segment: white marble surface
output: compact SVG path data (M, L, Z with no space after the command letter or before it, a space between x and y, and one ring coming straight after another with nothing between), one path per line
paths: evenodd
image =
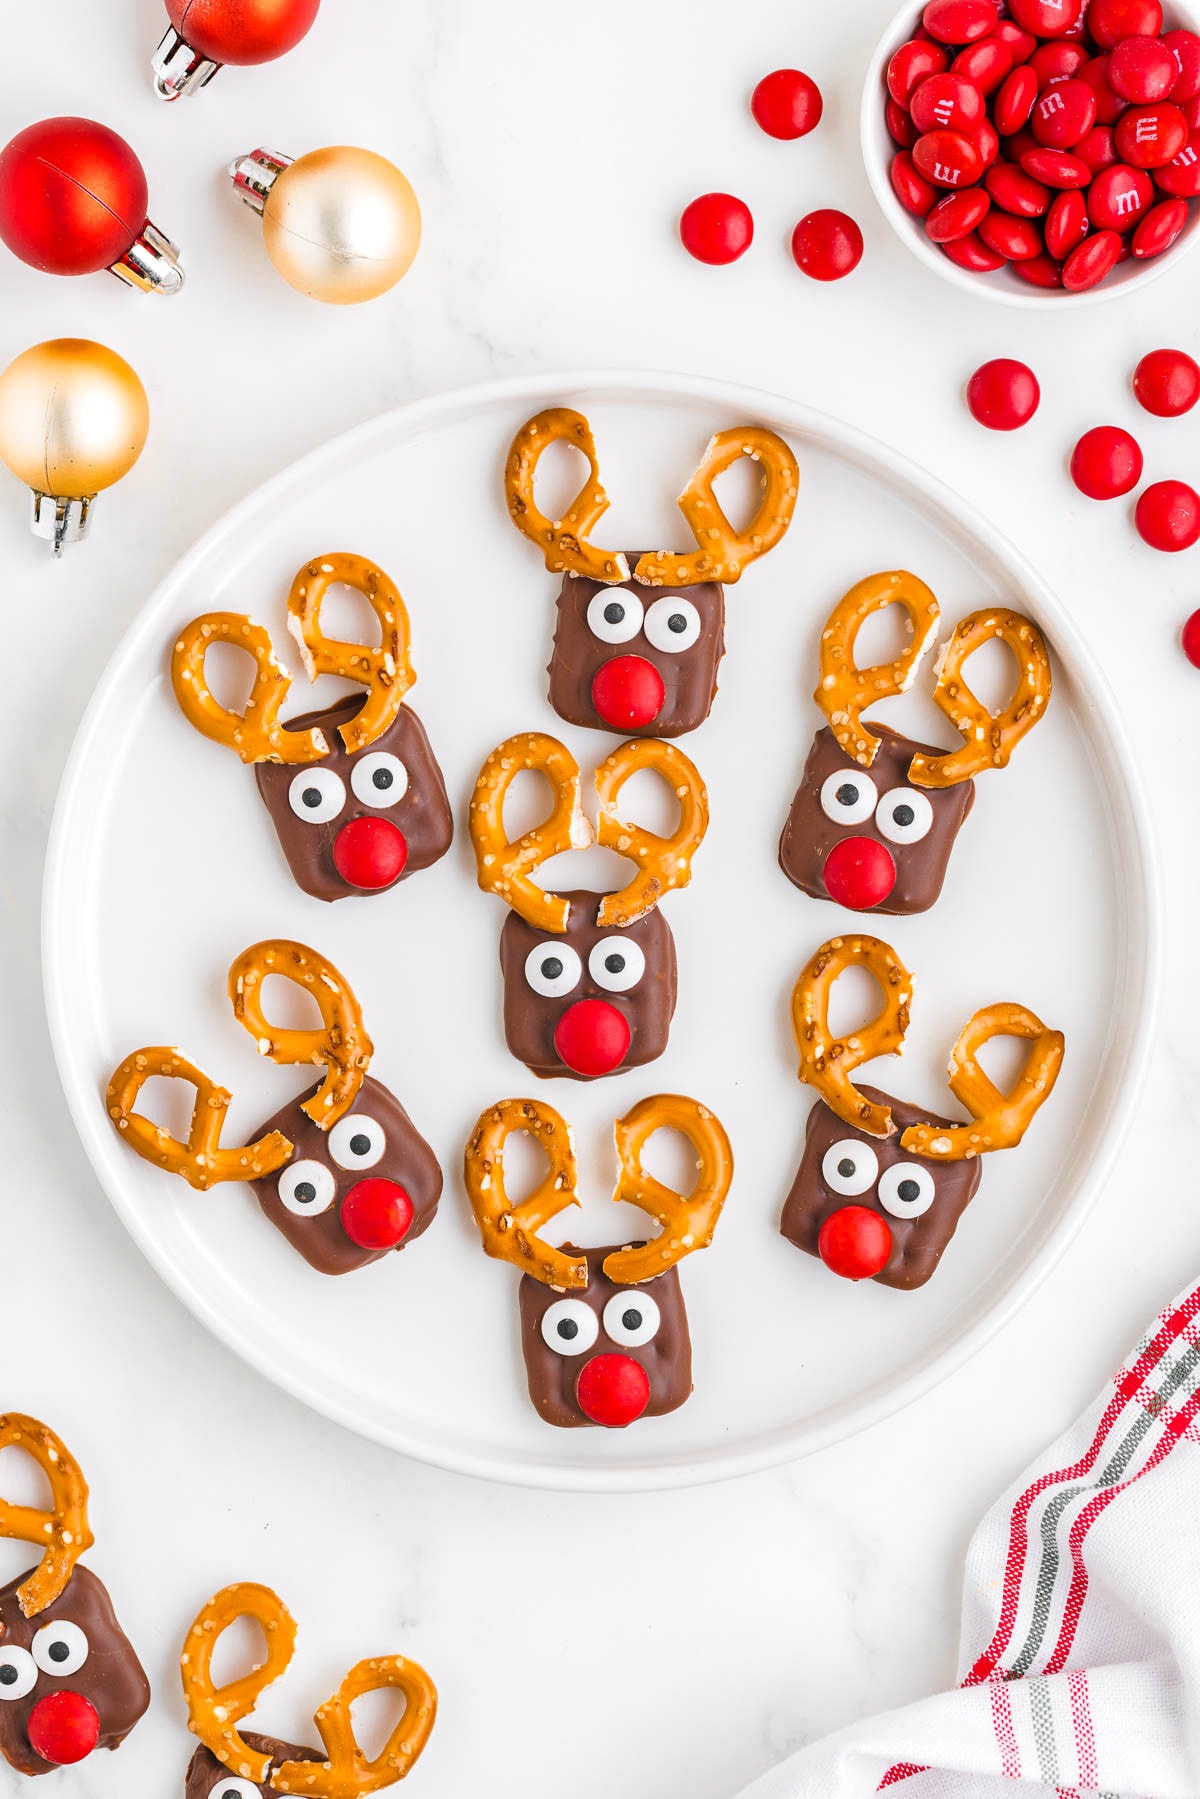
M80 1453L94 1488L92 1564L110 1583L158 1692L152 1715L123 1749L46 1783L89 1799L180 1792L188 1748L173 1662L185 1623L215 1585L247 1575L277 1584L302 1621L301 1656L262 1722L292 1736L354 1658L393 1645L420 1656L442 1687L443 1718L415 1781L426 1799L484 1788L497 1795L724 1794L815 1734L943 1683L952 1675L959 1563L971 1527L996 1489L1087 1400L1143 1321L1200 1263L1192 1167L1200 1064L1195 1048L1195 717L1200 681L1176 649L1177 624L1200 600L1200 550L1170 560L1141 547L1120 504L1099 509L1073 494L1062 464L1078 430L1108 420L1138 429L1152 474L1200 478L1198 423L1150 421L1133 406L1126 379L1138 354L1165 341L1196 350L1194 262L1112 309L1025 318L942 288L893 241L870 201L857 153L858 78L891 0L730 8L720 0L611 0L585 13L541 0L503 9L479 0L329 0L306 46L274 69L225 76L201 99L167 110L149 96L144 64L161 26L157 0L61 0L6 20L3 133L55 111L93 113L125 131L150 167L153 217L184 245L190 285L178 302L138 300L104 278L58 283L0 262L0 358L52 334L96 335L131 357L149 386L155 421L144 462L99 512L94 541L56 568L25 531L21 492L0 481L8 777L0 787L1 1047L10 1165L4 1202L3 1403L48 1417ZM790 1470L691 1494L594 1501L492 1489L401 1462L313 1417L242 1369L193 1322L144 1266L98 1191L63 1113L42 1018L38 971L38 887L54 792L76 721L102 663L148 591L201 530L245 490L324 437L405 399L498 373L589 364L690 368L792 393L904 446L1007 527L1073 606L1113 684L1150 793L1166 879L1169 979L1152 1077L1114 1178L1068 1260L973 1365L888 1425ZM376 146L408 170L426 207L427 241L413 274L392 298L346 313L313 307L280 284L221 177L227 158L260 142L293 152L340 140ZM682 256L672 232L681 203L712 185L741 191L756 209L759 243L733 270L705 271ZM1011 439L984 436L959 404L961 380L990 354L1024 354L1043 376L1044 404L1033 426ZM852 280L828 290L805 282L786 255L791 224L814 204L845 205L863 222L867 257ZM783 62L807 67L825 89L827 120L815 140L783 147L758 134L743 105L755 78ZM1053 869L1045 869L1045 927L1059 928Z

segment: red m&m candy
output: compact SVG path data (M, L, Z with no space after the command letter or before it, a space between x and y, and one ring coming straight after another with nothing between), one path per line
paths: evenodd
M1076 24L1083 9L1083 0L1009 0L1008 10L1018 26L1040 38L1055 38L1063 36Z
M845 213L832 209L822 209L810 213L796 225L792 238L792 254L799 268L812 278L824 282L838 280L851 273L861 261L864 247L862 233L856 222Z
M1060 265L1050 254L1042 254L1035 257L1015 262L1010 265L1015 275L1029 285L1049 290L1058 289L1062 286Z
M1078 44L1059 40L1041 44L1027 64L1038 80L1039 93L1072 77L1088 59L1087 51Z
M958 54L951 65L952 72L973 83L986 96L994 92L1004 81L1013 67L1013 52L1010 46L998 37L989 36L963 48Z
M1179 350L1163 348L1149 353L1140 360L1134 372L1133 389L1135 396L1144 409L1158 417L1179 417L1192 409L1200 398L1200 365L1190 356Z
M898 104L907 109L912 95L918 85L933 74L946 70L950 63L950 56L940 44L925 40L911 40L899 47L890 60L887 72L887 85L890 96Z
M911 151L917 170L936 186L946 188L962 188L972 185L980 179L984 168L983 159L973 140L960 133L940 129L924 134Z
M1141 478L1143 467L1142 451L1136 441L1128 432L1116 427L1102 426L1089 431L1079 440L1071 457L1070 472L1076 487L1089 498L1100 501L1113 499L1131 492Z
M1200 96L1200 36L1188 30L1166 31L1161 40L1174 58L1179 73L1169 96L1178 103Z
M944 254L958 266L975 273L991 273L1004 266L1005 259L984 244L976 231L964 238L945 243L941 247Z
M1021 168L1036 180L1056 189L1082 188L1088 186L1091 179L1091 171L1086 163L1069 151L1041 147L1036 145L1032 148L1022 150L1018 159Z
M1135 511L1135 521L1138 532L1149 546L1164 552L1174 553L1193 546L1200 538L1200 497L1190 485L1177 480L1163 480L1145 489L1138 501Z
M901 205L910 213L919 218L926 217L939 197L939 191L916 170L911 155L908 151L901 151L893 159L890 170L891 185Z
M1003 136L1010 136L1024 126L1029 120L1038 96L1038 85L1036 76L1026 63L1013 69L1001 85L993 106L993 121L998 132Z
M985 186L994 203L1004 211L1023 217L1040 217L1047 213L1052 199L1052 191L1007 162L997 164L986 173Z
M1094 226L1099 229L1120 232L1131 231L1152 204L1154 197L1153 182L1144 171L1120 163L1101 172L1091 184L1087 198L1089 215Z
M751 110L756 121L768 135L781 140L793 140L807 135L819 124L823 111L823 99L817 84L805 73L792 69L778 69L766 76L756 85L751 98Z
M1069 256L1062 267L1063 288L1070 292L1083 292L1096 286L1105 279L1121 258L1122 240L1115 231L1101 230L1083 241Z
M953 45L965 45L991 34L999 21L999 10L992 0L929 0L922 14L923 25L933 38L942 43Z
M973 83L951 71L931 76L921 83L912 94L910 112L914 125L921 134L942 128L970 133L985 117L985 101L982 91Z
M1110 85L1119 96L1137 104L1147 104L1168 99L1180 74L1179 66L1169 50L1160 39L1147 36L1136 36L1121 40L1113 49L1109 58L1108 79Z
M991 201L986 189L976 187L960 193L947 193L937 203L926 218L926 232L932 241L940 243L952 242L973 232L990 209Z
M1146 214L1134 233L1131 246L1134 257L1147 259L1162 253L1174 243L1188 221L1188 203L1182 199L1169 199L1163 201Z
M1182 110L1171 102L1139 107L1130 107L1117 122L1114 135L1117 151L1126 163L1142 169L1156 169L1172 161L1185 147L1190 133Z
M1174 197L1193 198L1200 196L1200 130L1191 129L1186 145L1165 165L1155 169L1155 182L1162 191Z
M712 192L701 196L691 202L682 214L679 228L681 241L689 254L699 261L712 265L724 265L737 260L751 245L754 230L752 215L743 201L728 193Z
M1046 249L1052 257L1061 262L1083 241L1091 227L1085 197L1079 189L1060 193L1054 201L1047 215L1044 229Z
M1186 621L1181 634L1182 647L1187 658L1194 666L1200 668L1200 611L1195 611Z
M970 378L965 392L968 408L977 422L992 430L1010 431L1025 425L1033 416L1040 402L1040 388L1033 370L1017 360L999 358L982 365Z
M1091 0L1086 21L1088 31L1095 42L1101 49L1111 49L1124 39L1138 35L1157 37L1162 32L1163 14L1160 0Z
M998 210L991 210L982 220L979 226L979 235L984 243L1007 261L1017 262L1030 259L1042 252L1044 245L1042 230L1036 221L1007 214Z
M1068 79L1050 87L1042 94L1033 110L1030 123L1035 140L1041 146L1068 151L1079 143L1096 121L1096 97L1092 88L1085 82L1075 79Z

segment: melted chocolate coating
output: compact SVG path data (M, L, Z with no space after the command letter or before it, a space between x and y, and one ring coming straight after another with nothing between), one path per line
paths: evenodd
M924 1285L934 1273L964 1211L978 1187L982 1172L981 1158L946 1163L927 1160L903 1149L899 1138L908 1126L925 1122L949 1126L950 1121L863 1084L859 1091L872 1102L890 1104L896 1131L888 1138L875 1138L846 1124L821 1100L810 1110L803 1159L782 1211L781 1235L812 1256L819 1256L818 1237L825 1220L842 1207L855 1205L875 1212L885 1219L892 1236L892 1256L874 1279L881 1284L907 1291ZM936 1186L931 1208L915 1219L899 1219L880 1204L876 1186L857 1196L836 1194L824 1181L821 1162L832 1145L850 1138L868 1144L878 1158L880 1170L904 1161L928 1169Z
M883 836L874 816L858 824L844 825L826 816L821 803L821 789L828 776L844 769L850 775L869 774L881 799L893 790L908 786L908 768L916 753L941 753L883 726L873 724L871 730L882 739L872 769L864 771L840 749L830 727L817 732L782 835L779 858L783 871L796 886L815 899L830 899L822 876L826 858L835 845L849 838L870 838L885 845L896 867L896 883L890 895L872 911L893 916L927 911L938 899L955 839L974 802L974 784L970 780L948 789L918 789L930 802L934 819L926 836L913 844L898 844Z
M630 1357L644 1369L650 1382L650 1398L644 1417L660 1416L678 1409L692 1393L691 1344L677 1266L634 1288L617 1286L604 1274L602 1263L624 1243L582 1252L573 1245L563 1246L572 1254L586 1253L589 1273L588 1288L564 1295L526 1275L521 1278L519 1294L522 1340L530 1397L540 1416L549 1424L562 1428L597 1427L579 1406L576 1394L579 1377L589 1361L605 1353ZM547 1345L540 1328L546 1310L565 1297L582 1300L595 1311L600 1330L594 1344L578 1355L561 1355ZM645 1344L633 1347L614 1341L604 1329L603 1312L614 1294L627 1294L634 1305L642 1292L654 1295L662 1320L655 1337Z
M224 1799L225 1791L233 1789L235 1778L204 1745L199 1745L193 1754L186 1773L185 1799ZM255 1751L270 1756L273 1766L285 1761L325 1761L324 1752L313 1748L296 1746L283 1740L242 1730L241 1735L248 1746ZM263 1799L279 1799L278 1790L265 1783L256 1789ZM230 1790L230 1799L240 1799L240 1795Z
M559 1076L576 1079L606 1078L579 1075L562 1062L554 1043L555 1031L566 1010L583 999L595 999L612 1006L624 1016L631 1030L630 1048L614 1074L654 1061L666 1048L677 995L677 962L673 934L656 907L623 931L597 925L596 914L603 895L576 889L564 895L570 902L568 925L561 937L542 933L511 911L500 934L500 960L504 984L504 1020L506 1040L511 1053L541 1078ZM642 948L646 967L638 983L625 992L610 991L594 980L589 970L589 958L598 941L630 937ZM551 955L564 944L577 952L582 968L581 980L570 993L554 999L542 996L529 985L524 968L528 955L540 945Z
M250 1183L263 1212L316 1271L331 1275L346 1274L406 1248L428 1228L437 1210L443 1183L442 1172L432 1148L418 1133L398 1099L378 1081L368 1076L346 1119L368 1116L382 1126L387 1141L382 1158L369 1167L342 1170L332 1159L328 1136L300 1108L319 1089L320 1081L275 1114L254 1136L252 1141L273 1130L281 1131L294 1145L292 1158L278 1172ZM351 1241L341 1222L341 1204L359 1180L388 1180L404 1188L413 1206L413 1220L406 1235L394 1250L364 1248ZM287 1170L300 1160L314 1160L328 1169L334 1177L335 1193L329 1208L309 1216L290 1212L280 1198L279 1185Z
M88 1700L99 1716L98 1748L117 1749L147 1710L150 1699L149 1682L132 1646L118 1624L109 1595L100 1580L83 1565L77 1564L61 1596L33 1618L23 1618L16 1593L29 1572L0 1589L0 1653L15 1646L28 1651L39 1632L57 1620L68 1620L81 1628L88 1642L88 1657L73 1674L55 1675L40 1671L31 1690L18 1700L6 1700L0 1685L0 1752L17 1772L27 1775L49 1774L55 1766L35 1753L28 1739L28 1723L35 1706L49 1695L70 1691Z
M356 818L386 819L400 831L407 846L407 859L393 886L437 862L449 849L453 835L453 819L442 774L420 718L405 704L394 722L380 738L353 757L346 752L337 728L359 713L367 696L353 695L335 705L288 721L287 729L299 731L315 725L322 728L330 747L329 754L308 768L265 762L255 765L256 780L296 883L311 896L329 902L348 896L368 896L391 888L364 889L348 884L336 867L333 856L335 840L343 827ZM361 804L350 785L355 764L378 752L387 752L403 762L409 780L404 794L393 806L381 807ZM330 771L341 780L346 799L338 816L319 824L307 822L293 811L289 799L291 784L316 768Z
M612 586L567 573L557 603L557 626L549 668L549 700L556 713L568 723L618 733L624 738L641 736L673 738L694 730L708 717L716 692L719 665L724 651L724 589L716 582L676 588L656 587L632 579ZM697 642L676 655L654 647L643 630L624 643L608 643L593 635L586 616L591 599L600 591L617 597L625 590L635 593L646 611L662 598L686 598L698 609L702 628ZM612 659L632 654L651 663L663 680L666 695L659 715L642 728L611 727L599 714L592 700L592 685L598 670ZM630 552L626 558L632 571L642 553Z

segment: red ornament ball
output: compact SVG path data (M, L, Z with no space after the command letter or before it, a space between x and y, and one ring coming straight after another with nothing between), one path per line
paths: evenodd
M864 247L862 232L856 222L845 213L832 209L822 209L810 213L796 225L792 238L792 254L798 266L805 274L818 281L827 282L838 280L853 272L861 260Z
M1194 359L1183 351L1163 348L1147 354L1138 364L1133 374L1133 390L1136 398L1145 410L1158 417L1178 417L1190 411L1200 397L1200 367Z
M893 890L897 875L895 861L886 846L876 839L864 837L842 838L830 852L824 864L823 877L827 892L836 903L853 910L869 910L882 903Z
M340 1211L341 1225L353 1244L369 1250L385 1250L397 1247L404 1239L412 1224L414 1212L410 1197L402 1186L383 1178L369 1178L355 1183L343 1200Z
M683 247L697 260L713 266L733 263L750 247L754 233L753 217L743 200L729 194L713 192L701 196L691 202L681 216L679 230Z
M821 1259L832 1272L846 1279L859 1280L871 1278L885 1267L892 1253L892 1235L886 1220L878 1213L864 1206L844 1206L832 1213L821 1226L818 1236L818 1249Z
M768 135L779 140L790 141L806 136L819 124L823 111L823 99L817 84L804 72L792 69L778 69L764 77L756 86L751 97L751 111L757 123Z
M123 257L147 223L148 191L144 169L128 142L106 126L80 117L57 117L26 127L0 153L0 236L11 251L30 266L55 275L85 275L110 267Z
M641 1364L628 1355L606 1353L588 1360L580 1374L577 1386L577 1398L581 1409L594 1424L609 1428L625 1428L642 1415L649 1403L651 1394L649 1378Z
M269 62L289 52L305 37L316 17L321 0L165 0L171 25L191 48L210 61L233 66L248 66Z
M1181 642L1186 657L1195 667L1200 668L1200 609L1187 619L1181 634Z
M1040 388L1035 375L1027 365L1013 359L999 358L984 364L970 378L966 390L967 407L977 422L991 430L1010 431L1022 427L1034 416L1040 402Z
M1117 427L1103 426L1090 430L1080 438L1071 457L1070 472L1076 487L1090 499L1102 501L1120 497L1132 491L1142 477L1143 457L1139 444L1127 431Z
M1165 552L1178 552L1191 547L1200 539L1200 497L1192 487L1178 480L1164 480L1147 487L1139 498L1135 511L1135 521L1138 532L1150 547Z

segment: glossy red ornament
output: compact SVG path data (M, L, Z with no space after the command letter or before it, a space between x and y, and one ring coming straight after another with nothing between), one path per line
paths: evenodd
M581 1409L594 1424L609 1428L624 1428L635 1421L646 1411L651 1395L649 1378L641 1364L628 1355L606 1353L591 1359L586 1363L579 1377L576 1396Z
M681 216L679 230L684 248L697 260L710 265L725 265L737 260L751 246L754 230L752 215L744 202L729 194L714 192L700 196L690 203Z
M631 1029L625 1015L609 1002L593 999L576 1001L562 1014L554 1033L555 1048L562 1062L576 1074L591 1078L610 1073L620 1065L628 1052L631 1040Z
M933 38L944 44L962 46L993 33L999 21L999 10L992 0L928 0L922 15L922 23Z
M1004 259L984 244L976 232L966 237L940 246L944 254L959 267L974 273L991 273L1004 266Z
M1144 217L1134 233L1131 246L1133 255L1141 259L1148 259L1163 253L1177 240L1188 220L1189 208L1184 199L1167 199L1152 208Z
M1177 480L1164 480L1147 487L1139 498L1135 511L1135 521L1138 532L1149 546L1162 552L1173 553L1192 547L1200 538L1200 497L1190 485Z
M909 151L917 140L919 134L912 122L910 115L889 96L885 105L885 120L889 134L898 147Z
M1009 0L1008 11L1017 25L1039 38L1057 38L1063 36L1077 21L1083 9L1083 0Z
M1041 44L1027 64L1037 79L1040 92L1071 78L1088 59L1088 52L1079 45L1061 40Z
M404 835L390 820L380 817L361 816L351 820L339 830L334 840L332 858L341 877L349 885L364 891L378 891L390 886L399 878L407 862L408 848Z
M1037 221L1004 213L999 210L991 210L979 224L979 236L986 245L1007 261L1016 262L1029 259L1041 253L1045 246L1042 230Z
M834 1273L848 1280L870 1279L886 1266L892 1252L892 1235L886 1220L878 1213L864 1206L849 1205L840 1207L825 1220L818 1234L818 1252L823 1262Z
M1130 493L1142 477L1143 457L1139 444L1127 431L1117 427L1101 426L1088 431L1078 441L1071 457L1070 472L1075 485L1085 496L1098 501L1110 500Z
M842 279L857 267L862 258L864 245L861 229L849 215L833 209L823 209L810 213L797 224L792 236L792 253L797 266L812 279L825 282Z
M1103 229L1088 238L1074 250L1064 263L1062 269L1063 287L1070 292L1084 292L1100 284L1121 259L1122 239L1113 230Z
M371 1250L384 1250L394 1248L401 1243L411 1227L414 1211L410 1197L401 1185L382 1178L368 1178L354 1184L344 1198L340 1210L340 1221L348 1237L357 1246Z
M645 658L633 653L612 658L603 664L593 678L591 693L594 706L606 724L615 729L643 728L659 715L665 700L665 686L657 668Z
M1027 124L1038 96L1037 78L1026 64L1013 69L1001 85L993 104L993 124L1002 137L1010 136Z
M1200 95L1200 36L1184 28L1165 32L1161 41L1172 55L1178 71L1176 80L1169 97L1178 104Z
M920 83L934 74L946 70L950 63L949 54L943 46L927 40L911 40L899 47L890 60L887 73L887 85L890 96L899 105L907 109L913 92Z
M48 1763L58 1766L72 1765L82 1761L96 1748L100 1733L99 1715L87 1697L68 1689L60 1689L45 1695L33 1707L26 1726L26 1734L35 1754Z
M1093 224L1099 229L1120 232L1131 231L1149 210L1154 200L1154 186L1147 172L1119 163L1097 175L1091 184L1087 197L1088 211Z
M1015 275L1030 285L1049 290L1061 288L1061 267L1048 253L1010 264Z
M977 85L950 71L928 77L913 91L909 111L919 133L931 132L939 128L968 133L984 119L986 108L984 96Z
M1117 123L1114 135L1116 147L1123 160L1133 166L1146 169L1156 169L1172 161L1185 147L1190 133L1182 109L1170 102L1163 102L1158 104L1129 108Z
M1144 409L1157 417L1172 418L1181 416L1191 410L1200 398L1200 365L1188 354L1180 350L1164 348L1149 353L1140 360L1134 372L1132 385L1135 397Z
M1034 416L1040 402L1040 387L1032 370L1026 365L1013 359L999 358L984 364L971 376L966 388L966 401L973 418L988 429L1007 432L1023 427Z
M916 170L910 153L906 150L898 153L893 159L890 169L890 181L897 198L906 211L919 218L926 217L939 197L939 191Z
M1092 127L1096 116L1096 101L1094 92L1088 84L1076 79L1066 79L1048 88L1040 97L1032 112L1030 126L1036 141L1041 147L1062 150L1073 149Z
M1025 173L1055 189L1086 187L1091 180L1091 172L1086 163L1069 151L1036 146L1021 152L1018 163Z
M1052 190L1023 173L1019 168L1007 163L999 163L986 172L985 186L994 203L1003 210L1020 217L1035 218L1046 214L1053 198Z
M1091 227L1084 193L1079 190L1061 192L1054 201L1047 215L1045 225L1045 247L1051 257L1061 262L1081 243Z
M756 86L751 97L751 113L763 131L775 139L789 141L803 137L816 128L823 114L823 100L819 87L807 74L795 69L778 69L764 77Z
M882 842L864 837L851 837L840 839L826 858L822 877L829 895L837 903L854 910L870 910L888 897L895 885L896 867L891 854ZM959 245L953 244L945 247L949 253Z
M170 26L152 59L156 89L162 99L173 100L206 86L222 65L247 66L263 64L285 55L305 37L316 17L321 0L165 0Z
M1200 130L1193 128L1189 133L1187 143L1168 163L1155 169L1154 178L1156 185L1166 194L1187 199L1196 198L1200 193Z
M1200 609L1189 616L1181 632L1181 643L1186 657L1193 666L1200 668Z
M973 142L962 134L945 130L936 130L923 135L913 148L912 155L916 169L937 187L958 189L970 186L980 179L984 168L983 158Z
M1162 33L1163 13L1160 0L1091 0L1087 20L1088 31L1096 44L1102 49L1111 49L1122 40L1131 36L1141 35L1157 37Z
M926 232L932 241L939 243L953 242L975 230L990 208L991 200L985 189L977 187L958 193L947 193L939 200L926 219Z
M1013 67L1013 53L1011 47L998 37L989 36L963 48L951 63L951 72L973 83L985 95L989 95L999 88Z

